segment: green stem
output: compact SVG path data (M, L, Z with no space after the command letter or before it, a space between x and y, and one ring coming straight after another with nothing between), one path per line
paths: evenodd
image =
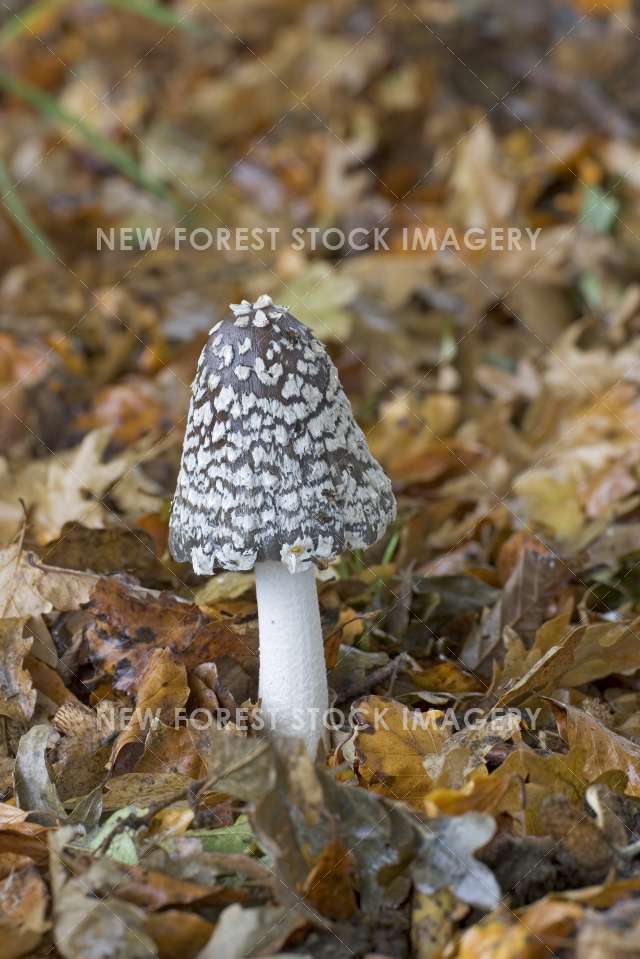
M28 211L16 191L4 162L0 158L0 199L9 214L34 254L41 257L56 257L56 252L49 240L42 234L30 216Z

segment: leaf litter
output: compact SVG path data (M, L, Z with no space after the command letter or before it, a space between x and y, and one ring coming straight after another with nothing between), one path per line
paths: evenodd
M640 331L637 12L630 2L364 4L218 3L216 8L122 3L19 5L21 16L0 25L2 103L0 252L0 930L8 959L239 959L250 956L416 959L615 959L640 943ZM191 379L205 337L228 303L267 292L283 300L326 342L374 453L392 478L400 507L397 524L372 551L341 556L318 580L326 656L338 714L324 763L293 750L283 756L251 727L257 708L257 619L253 576L225 573L206 579L168 557L167 534ZM151 223L168 235L187 207L198 225L384 227L388 248L198 252L163 241L155 251L95 252L95 229ZM539 228L536 249L402 249L403 232L429 225L441 240L450 228Z

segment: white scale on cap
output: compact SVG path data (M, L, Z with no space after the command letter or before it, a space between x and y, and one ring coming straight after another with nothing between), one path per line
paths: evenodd
M378 539L395 516L395 502L388 478L371 454L339 382L337 371L323 345L283 306L275 306L265 294L252 303L231 304L231 315L214 326L200 358L193 389L180 473L171 516L170 547L176 559L191 562L196 573L211 574L216 568L245 570L264 560L281 560L292 573L308 568L313 561L326 562L346 548L366 548Z

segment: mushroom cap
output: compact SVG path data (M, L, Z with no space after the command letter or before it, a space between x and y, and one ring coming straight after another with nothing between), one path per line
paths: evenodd
M366 548L379 539L395 516L396 506L390 481L372 455L324 346L285 307L273 305L269 296L262 296L254 303L231 304L231 314L214 326L201 355L193 387L179 476L171 513L169 547L176 561L190 562L198 574L210 574L216 569L249 570L259 561L280 560L293 572L307 569L312 562L327 562L345 549Z

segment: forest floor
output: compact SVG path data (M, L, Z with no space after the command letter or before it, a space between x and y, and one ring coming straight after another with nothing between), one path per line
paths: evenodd
M417 959L607 959L640 954L640 101L640 15L631 2L475 2L245 1L50 0L0 16L0 768L0 930L4 959L240 959L245 956ZM398 520L369 552L347 552L322 572L319 588L330 687L340 711L326 759L314 765L301 751L282 757L250 726L257 704L258 633L252 573L199 577L167 553L168 522L197 357L228 303L268 293L325 341L372 451L394 482ZM292 240L297 227L339 230L353 241L338 248ZM278 241L224 249L221 232L250 227ZM359 251L352 230L371 230Z

